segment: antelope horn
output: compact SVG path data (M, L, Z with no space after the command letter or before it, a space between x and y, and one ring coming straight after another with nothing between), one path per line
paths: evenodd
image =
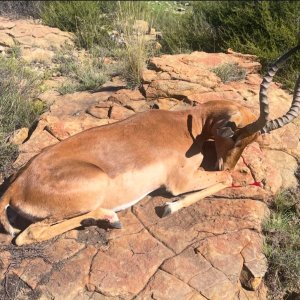
M254 122L248 125L244 129L248 135L254 134L256 132L261 131L263 134L263 131L270 122L273 121L268 122L269 110L269 106L268 102L267 91L272 81L274 76L278 70L281 64L286 61L289 57L300 49L300 44L295 47L291 49L280 57L269 67L268 71L261 84L260 89L259 97L260 103L260 115L258 119ZM290 110L287 114L292 111L292 107L296 107L297 103L299 102L299 87L295 89L298 91L298 92L295 92L296 96L296 103L294 106L295 100L294 98L293 104ZM299 109L293 109L293 113Z
M277 118L274 120L268 121L266 125L262 128L261 133L268 133L273 130L280 128L287 124L291 122L299 115L300 109L300 76L299 76L295 85L295 86L292 105L287 113L281 117Z

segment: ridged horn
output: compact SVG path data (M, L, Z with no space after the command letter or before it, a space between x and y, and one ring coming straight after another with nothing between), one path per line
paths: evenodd
M268 120L269 112L269 106L267 94L267 91L272 81L274 76L278 70L281 64L284 62L292 55L300 49L300 44L299 44L278 58L269 68L267 73L262 82L260 86L259 101L260 99L260 115L258 119L254 122L248 125L242 129L243 132L247 132L247 135L250 135L260 131L263 132L264 128L269 124ZM292 106L290 112L292 110ZM299 89L298 90L299 93Z
M267 133L271 131L282 127L287 124L291 122L299 115L300 111L300 76L299 76L296 82L294 92L292 104L288 112L284 115L274 120L268 121L261 131L261 133Z

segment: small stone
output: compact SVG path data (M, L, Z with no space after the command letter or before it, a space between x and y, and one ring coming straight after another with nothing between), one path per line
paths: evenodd
M51 145L55 144L59 141L56 138L46 131L42 131L42 132L34 137L30 138L26 143L20 145L19 148L20 152L24 153L25 152L39 152L44 148Z
M210 91L210 88L205 87L201 84L193 83L187 81L175 80L155 80L151 82L146 91L147 98L170 98L187 97L192 94L199 93L204 93Z
M131 110L121 106L118 106L114 105L111 109L109 117L112 119L117 120L122 120L131 116L135 114L135 112Z
M11 37L7 34L3 32L0 32L0 45L8 47L11 47L15 45L15 43L12 37Z
M126 108L128 108L134 111L135 112L142 112L148 110L150 108L148 104L145 100L137 100L128 102L127 101Z
M239 279L243 287L247 289L247 290L251 290L253 291L257 290L260 285L262 281L262 277L254 277L253 275L248 268L244 266L244 267L241 272L240 277Z
M16 130L12 136L10 137L9 142L12 144L16 145L20 145L26 140L28 136L29 130L28 128L23 128Z
M15 25L15 23L11 21L7 20L3 21L2 19L0 22L0 30L10 29L14 27Z
M110 107L111 106L105 107L101 107L101 105L96 105L87 109L87 112L93 116L100 119L104 119L108 118Z
M5 277L3 275L6 273L9 266L11 262L11 256L10 252L6 251L1 251L0 254L0 274L1 278ZM1 245L3 242L7 242L6 237L10 237L8 236L10 235L6 234L5 235L1 233L0 239ZM1 237L5 236L4 237L4 238ZM10 239L11 241L11 238Z
M141 94L139 90L130 90L122 89L116 92L107 99L113 103L115 103L124 105L126 104L130 101L136 101L145 100L144 96Z
M169 110L171 109L176 105L177 105L179 101L175 99L169 98L160 98L153 102L156 103L158 105L159 109L165 110Z

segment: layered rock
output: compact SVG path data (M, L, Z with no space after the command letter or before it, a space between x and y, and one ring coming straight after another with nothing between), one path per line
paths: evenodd
M41 24L37 24L32 20L11 20L5 17L0 17L0 52L8 52L10 48L19 47L22 58L29 63L34 62L38 62L46 64L50 64L55 54L54 51L61 48L67 44L72 46L74 37L73 34L59 30L60 29L46 26Z

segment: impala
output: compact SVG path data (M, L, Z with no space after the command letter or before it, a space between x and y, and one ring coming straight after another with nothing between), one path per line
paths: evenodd
M11 225L7 216L6 210L9 205L18 213L34 222L17 236L16 245L22 245L45 240L82 225L86 219L101 219L108 220L112 227L121 228L117 212L131 206L151 192L163 186L175 196L184 194L178 202L166 203L164 214L165 216L232 185L232 180L229 170L234 168L245 147L256 139L259 135L283 126L291 121L299 114L300 98L300 76L297 81L291 107L285 115L275 120L268 121L268 107L267 90L280 64L299 49L298 45L276 60L263 79L260 90L260 114L258 118L248 109L232 101L211 101L187 110L177 111L152 110L136 114L120 122L90 129L75 135L59 143L44 149L41 153L30 160L13 178L0 203L0 221L6 230L14 236L19 231ZM206 171L200 167L203 160L203 144L209 140L214 140L217 158L216 171Z

